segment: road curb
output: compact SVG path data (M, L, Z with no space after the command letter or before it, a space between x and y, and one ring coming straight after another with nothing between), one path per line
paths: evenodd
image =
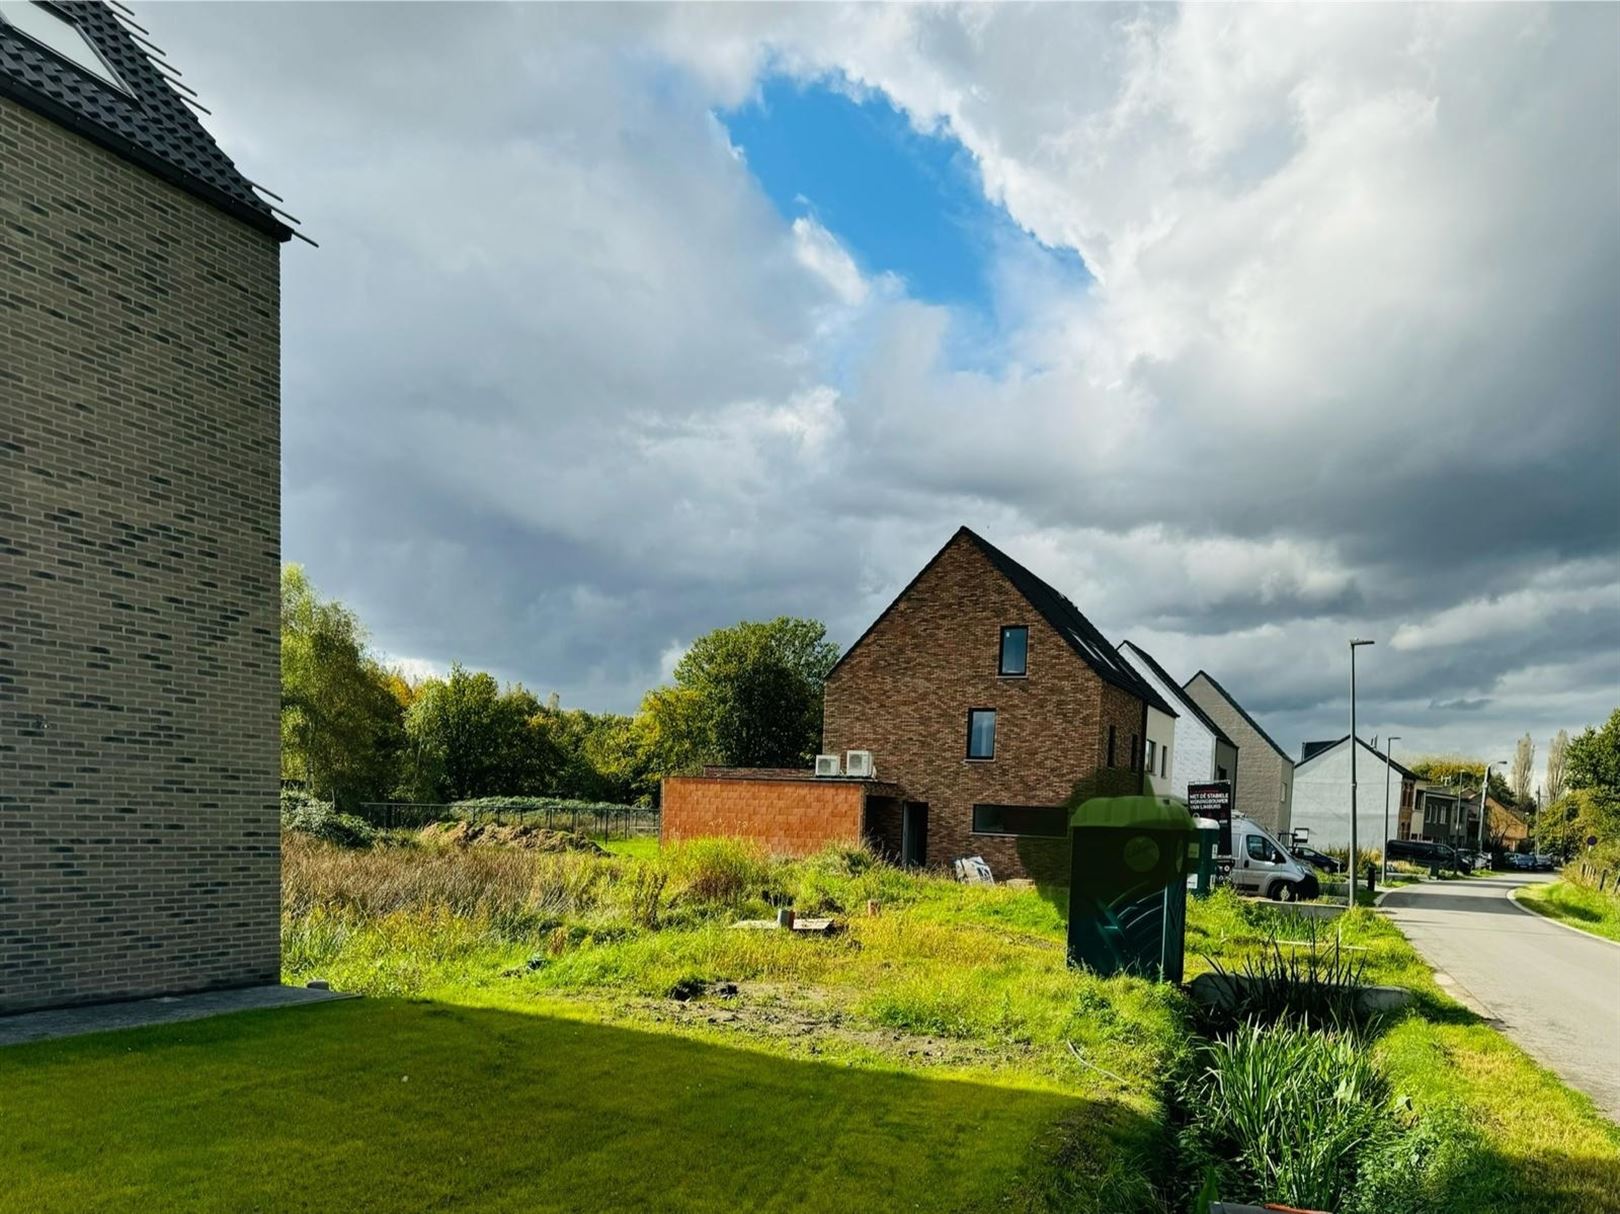
M1535 910L1521 902L1517 896L1520 889L1526 887L1521 886L1511 889L1506 897L1520 911L1537 919L1576 934L1588 940L1593 940L1620 949L1620 941L1615 941L1566 923Z

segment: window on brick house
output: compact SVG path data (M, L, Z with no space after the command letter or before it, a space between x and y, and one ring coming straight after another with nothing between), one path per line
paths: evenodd
M982 804L972 806L972 833L987 834L1059 838L1066 836L1068 828L1068 813L1063 807L1040 807Z
M1112 769L1116 764L1116 731L1115 726L1110 725L1108 730L1107 751L1107 766Z
M1129 746L1129 762L1130 770L1135 771L1141 770L1140 765L1138 743L1138 737L1134 733L1130 735Z
M1023 676L1027 675L1028 631L1027 626L1003 626L1000 633L999 674L1003 676Z
M996 711L992 709L971 709L968 716L967 759L993 759L995 750Z

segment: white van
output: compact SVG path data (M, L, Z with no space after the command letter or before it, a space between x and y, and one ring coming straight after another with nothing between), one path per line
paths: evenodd
M1314 898L1320 893L1320 885L1313 871L1292 856L1284 845L1269 831L1247 818L1235 816L1232 821L1232 855L1231 884L1239 893L1263 896L1274 900L1289 901Z

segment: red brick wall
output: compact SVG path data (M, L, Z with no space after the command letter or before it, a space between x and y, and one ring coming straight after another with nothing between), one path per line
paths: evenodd
M927 863L939 866L960 855L983 854L998 877L1050 874L1068 863L1062 843L971 834L973 804L1063 805L1078 780L1096 774L1109 720L1117 725L1120 769L1127 763L1129 734L1143 732L1142 701L1105 683L1039 615L966 536L959 536L846 658L826 685L823 751L872 750L878 779L902 785L906 799L928 802ZM1000 630L1003 625L1026 625L1029 629L1028 677L1007 679L998 675ZM965 759L968 709L997 709L996 758L985 762Z
M725 836L755 839L772 854L794 856L813 854L829 844L857 844L861 838L865 788L860 784L806 777L802 780L672 777L663 780L661 799L661 840L666 843L701 837Z

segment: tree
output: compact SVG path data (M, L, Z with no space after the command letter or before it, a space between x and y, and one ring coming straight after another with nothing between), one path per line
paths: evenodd
M1517 741L1511 768L1511 786L1515 800L1519 804L1528 804L1531 797L1531 782L1535 751L1535 744L1529 732Z
M503 690L489 673L468 671L457 663L445 679L426 679L418 688L406 716L407 768L401 792L412 800L453 801L492 795L549 794L564 765L564 757L546 730L541 702L518 683Z
M1568 783L1574 789L1589 789L1612 798L1620 798L1620 708L1616 708L1602 727L1589 727L1569 742L1567 752Z
M1543 796L1547 803L1557 802L1566 792L1567 752L1570 741L1567 730L1560 729L1549 745L1546 762Z
M403 708L390 681L395 678L367 652L365 633L354 614L335 600L321 600L300 565L285 565L281 581L281 729L283 778L301 781L311 794L344 806L387 794L402 739Z
M808 766L820 744L823 687L826 676L838 658L838 647L825 639L825 626L814 620L780 617L769 622L744 621L732 627L717 629L698 639L675 666L675 687L654 689L643 703L641 732L648 747L660 756L663 772L690 770L705 763L733 766L798 767Z

